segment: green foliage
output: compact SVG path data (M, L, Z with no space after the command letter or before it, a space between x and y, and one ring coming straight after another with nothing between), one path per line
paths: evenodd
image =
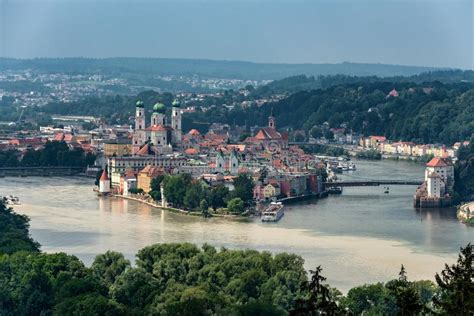
M130 193L135 194L143 194L144 192L142 188L130 188L129 191Z
M244 203L242 199L237 197L238 198L234 198L228 201L227 206L228 210L232 213L234 213L238 214L242 213L245 209Z
M204 217L208 217L209 213L209 205L206 199L202 199L200 203L199 208L203 216Z
M96 156L90 153L85 153L82 148L78 148L70 150L67 144L62 141L47 141L42 149L36 150L27 150L22 159L18 164L18 165L30 167L33 166L62 166L85 167L94 163Z
M378 151L374 149L372 149L363 151L357 153L357 158L362 159L374 160L378 160L382 159L382 154Z
M108 251L103 254L97 255L91 267L92 274L96 279L101 281L104 286L109 287L116 282L114 281L127 270L130 268L130 261L124 258L123 254L113 251Z
M235 180L234 178L234 190L232 193L232 197L236 198L240 198L244 203L248 204L252 201L253 197L253 193L254 185L253 180L250 174L244 173L239 173L239 174Z
M180 174L178 175L173 175L165 177L163 181L164 185L164 194L166 197L167 201L176 207L180 207L184 206L184 198L186 194L187 188L191 182L191 176L188 174Z
M158 176L152 179L150 185L152 191L160 191L161 184L164 179L165 176L163 175L158 175Z
M473 261L474 257L473 250L474 247L469 243L466 247L462 248L456 264L449 266L446 264L444 270L439 274L437 273L435 277L437 285L440 287L440 295L435 297L434 300L435 305L444 313L448 315L472 315L474 312L474 270Z
M474 138L471 139L469 146L463 147L459 149L458 156L459 160L455 165L455 179L454 190L457 195L456 198L458 202L465 200L470 200L474 199Z
M226 206L226 203L229 197L230 193L228 188L221 184L212 188L210 192L210 204L214 211L218 208Z
M29 220L28 216L16 214L11 208L6 205L4 200L0 200L0 256L3 254L11 254L17 251L25 250L26 251L39 252L39 244L34 241L29 235Z

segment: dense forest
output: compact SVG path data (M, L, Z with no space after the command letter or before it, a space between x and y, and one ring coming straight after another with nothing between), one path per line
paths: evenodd
M18 215L0 200L0 315L288 315L415 315L419 314L470 315L474 312L474 290L473 247L469 244L461 250L457 263L451 266L446 265L444 270L435 276L436 284L430 281L409 281L403 265L397 278L385 283L368 284L353 288L344 296L336 289L327 285L320 266L306 274L301 257L285 253L275 254L250 250L238 250L218 249L206 244L200 248L191 244L156 244L139 250L135 266L120 253L111 251L98 255L90 267L86 267L77 257L63 253L49 254L40 251L40 247L29 235L29 221L26 216Z
M458 161L455 165L455 184L454 188L455 194L455 199L457 202L474 200L474 138L472 138L470 142L469 146L461 148L458 153Z
M278 126L282 128L298 129L302 128L309 132L313 127L325 124L330 128L345 127L349 130L366 135L383 135L392 140L414 141L420 143L440 143L451 144L455 142L468 139L474 133L474 84L468 83L445 84L438 82L426 84L418 84L407 82L391 82L379 81L373 83L362 81L361 82L334 86L328 88L297 92L278 102L268 103L260 107L254 106L243 109L239 107L229 111L224 108L214 108L208 111L191 115L192 121L203 122L218 122L252 126L265 124L273 107ZM396 87L399 97L388 97L389 92Z

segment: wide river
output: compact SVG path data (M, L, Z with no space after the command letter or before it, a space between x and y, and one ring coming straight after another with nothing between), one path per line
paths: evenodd
M389 194L384 194L384 187L369 187L345 188L342 195L289 206L279 223L262 223L257 219L250 222L239 222L220 219L205 219L162 211L137 202L114 198L98 198L92 190L92 179L80 178L44 178L29 177L25 178L0 178L0 195L19 195L22 204L14 209L31 217L31 233L46 252L65 252L76 255L89 265L96 255L110 249L122 252L132 260L139 249L154 243L179 242L208 243L217 247L238 248L249 248L274 252L289 252L301 255L305 260L305 267L309 269L321 264L329 283L345 292L351 287L371 282L384 281L397 277L401 264L405 265L410 279L434 279L434 274L442 269L445 263L454 263L460 247L474 240L474 228L467 227L456 220L455 211L451 209L417 211L411 206L415 186L391 186ZM356 161L358 170L342 177L350 179L422 179L424 166L409 162L379 161Z

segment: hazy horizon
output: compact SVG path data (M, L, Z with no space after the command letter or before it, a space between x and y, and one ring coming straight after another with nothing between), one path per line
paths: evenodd
M133 2L122 1L34 0L0 0L0 57L27 59L32 58L80 57L91 58L129 57L146 58L176 58L285 64L336 64L345 62L469 69L473 69L473 3L468 0L446 2L434 0L414 1L384 1L364 0L356 3L348 1L287 1L244 0L227 2L220 0Z

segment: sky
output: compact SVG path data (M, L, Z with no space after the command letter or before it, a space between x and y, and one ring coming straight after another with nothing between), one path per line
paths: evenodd
M0 0L0 56L19 58L50 57L152 57L233 60L280 63L336 63L343 62L378 63L474 69L474 0L323 0L132 0Z

